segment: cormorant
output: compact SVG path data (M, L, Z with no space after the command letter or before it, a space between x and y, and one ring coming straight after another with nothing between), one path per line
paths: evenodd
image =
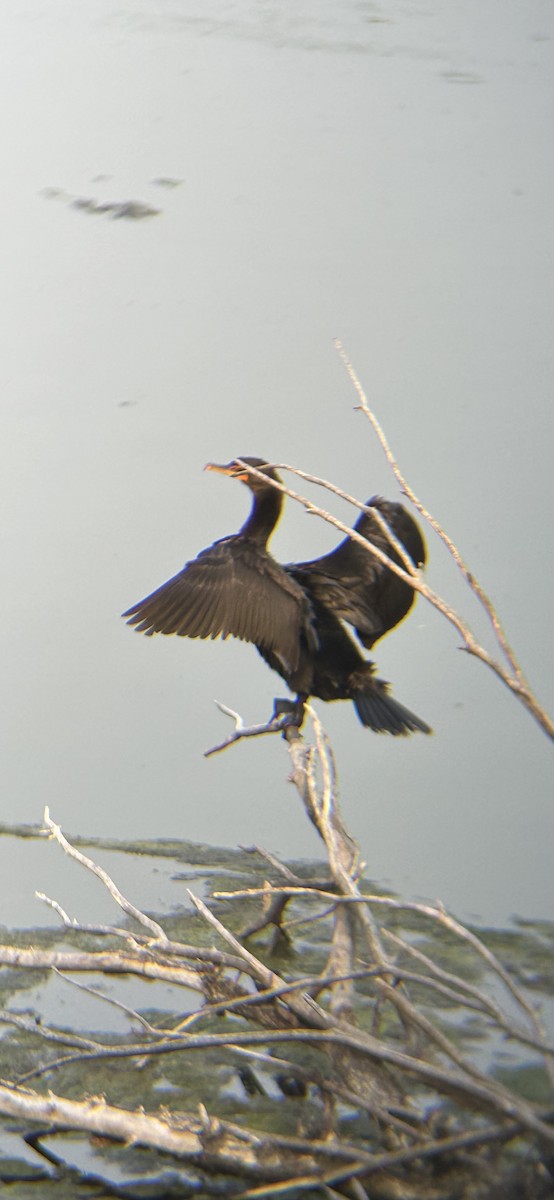
M196 638L235 637L255 644L262 657L280 674L296 697L294 702L277 702L276 711L289 712L294 723L302 723L305 702L311 694L324 700L352 699L362 723L375 731L403 735L418 730L429 734L430 728L389 694L387 683L375 677L374 663L366 661L341 621L353 623L363 643L370 646L405 615L413 600L412 589L348 537L330 554L312 562L281 566L270 556L266 545L280 517L284 494L248 472L235 460L225 465L209 463L206 467L245 482L254 498L249 517L238 533L218 540L161 587L122 614L132 626L150 636L158 632ZM425 554L418 528L400 505L389 505L377 498L372 503L393 519L392 529L402 539L407 527L417 560L424 561ZM373 517L363 513L355 527L396 557ZM242 461L281 483L279 475L261 458L245 457Z

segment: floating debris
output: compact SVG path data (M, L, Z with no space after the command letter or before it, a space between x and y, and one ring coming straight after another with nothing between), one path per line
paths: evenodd
M152 216L160 214L160 210L140 201L101 202L91 198L77 197L71 200L72 207L78 208L95 215L111 215L112 219L121 219L140 220Z
M484 82L483 78L477 74L468 71L454 70L447 70L440 73L447 82L455 84L468 85L480 84Z
M94 215L109 215L113 219L141 220L150 217L160 215L162 210L154 207L142 201L135 200L113 201L102 201L94 197L76 196L69 194L63 189L52 187L42 189L41 195L48 199L56 199L66 202L69 206Z
M169 177L159 177L152 180L152 185L167 188L169 189L178 187L182 185L183 180Z

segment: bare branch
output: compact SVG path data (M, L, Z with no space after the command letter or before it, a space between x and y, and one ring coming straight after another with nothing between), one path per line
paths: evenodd
M62 950L43 950L33 947L21 947L9 945L0 945L0 965L15 967L19 969L43 970L56 968L60 971L83 972L99 972L110 975L130 974L140 976L146 979L162 981L198 991L200 987L198 973L184 966L174 965L159 960L146 950L129 953L119 950L94 952Z
M209 757L225 749L236 742L242 739L280 732L290 723L290 714L284 714L275 716L266 723L246 726L240 714L236 712L218 700L214 702L221 712L235 720L235 731L221 743L205 751L203 757Z
M44 826L59 843L66 854L84 866L98 878L100 879L115 901L126 913L151 930L157 940L163 943L167 941L166 935L160 925L143 913L124 897L107 873L102 868L71 845L63 835L60 827L51 821L48 807L44 808Z

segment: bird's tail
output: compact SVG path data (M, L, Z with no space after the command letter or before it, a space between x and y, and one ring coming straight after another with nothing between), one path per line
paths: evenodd
M396 736L405 736L417 731L429 734L433 732L426 723L390 695L387 684L380 680L372 678L353 691L352 698L362 724L378 733L384 732Z

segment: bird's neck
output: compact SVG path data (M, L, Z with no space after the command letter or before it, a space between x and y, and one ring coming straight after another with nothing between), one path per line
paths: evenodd
M240 531L240 535L262 546L266 545L279 519L283 503L283 495L275 489L268 487L266 491L254 494L252 507L249 517Z

